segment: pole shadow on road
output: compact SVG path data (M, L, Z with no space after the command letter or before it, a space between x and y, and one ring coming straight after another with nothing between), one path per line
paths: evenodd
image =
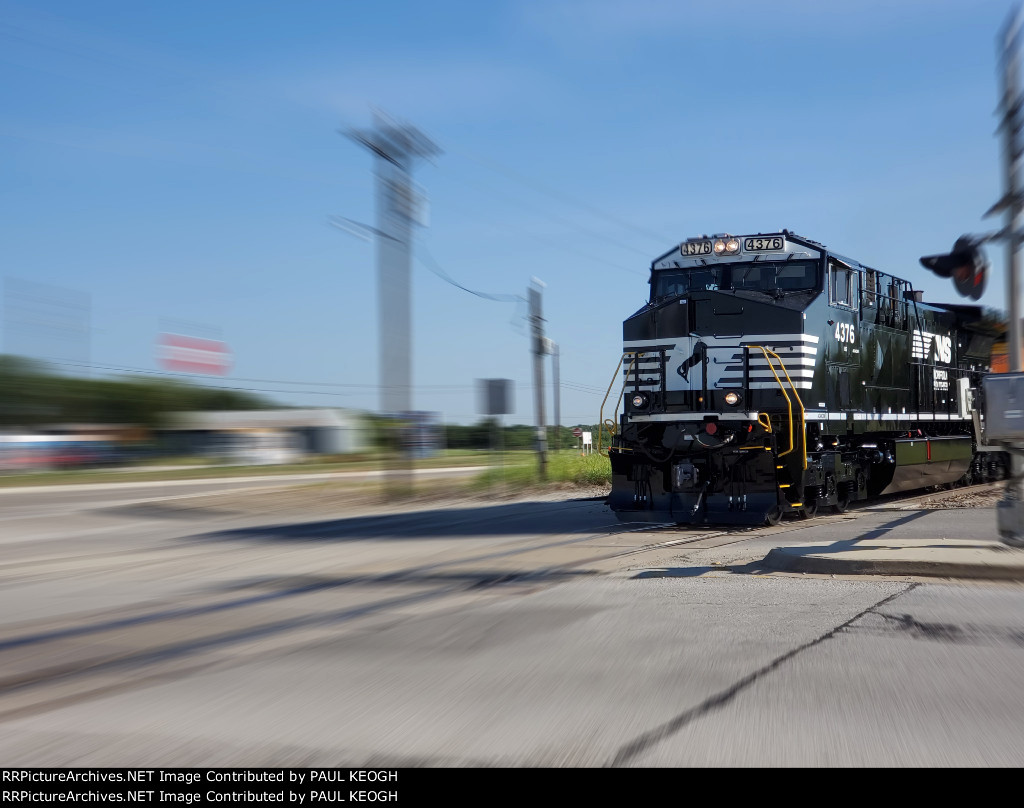
M341 542L375 540L396 540L401 541L438 538L462 538L521 535L525 536L582 533L598 533L621 529L623 525L613 519L601 502L576 501L572 502L538 502L439 510L428 510L391 514L342 518L305 522L282 523L229 529L197 534L189 537L191 541L295 542Z
M536 501L444 509L430 509L309 521L280 522L197 533L188 537L185 541L296 542L344 542L374 540L399 541L440 538L469 538L495 536L512 536L561 535L579 533L615 533L630 529L629 523L620 523L608 509L603 500L568 500L557 502ZM919 518L928 512L918 512L894 519L868 532L817 547L800 545L804 551L839 552L860 549L857 545L864 540L876 540L887 533ZM672 530L687 531L686 526L675 526Z

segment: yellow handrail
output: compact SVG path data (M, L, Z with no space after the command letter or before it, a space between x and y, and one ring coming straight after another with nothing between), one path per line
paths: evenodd
M601 451L602 447L602 439L604 428L608 427L610 441L614 437L616 425L614 419L609 419L607 423L603 417L603 410L612 389L618 376L619 371L625 358L631 355L634 357L626 371L626 378L639 357L644 352L628 351L621 356L603 400L599 413L599 424L597 453L607 455ZM618 410L618 405L622 398L625 387L625 382L623 382L623 386L616 403L614 412Z
M805 409L796 387L789 375L784 363L781 357L773 352L770 353L778 359L783 372L790 386L794 396L800 409L800 429L802 452L802 457L803 469L807 468L806 426Z
M789 449L781 453L777 456L781 457L794 451L792 413L792 402L781 381L769 357L769 352L764 346L758 345L752 345L747 347L760 349L764 353L766 361L782 392L787 402L789 427Z
M787 402L789 425L789 448L784 452L780 452L778 456L781 457L790 453L794 450L794 435L792 409L792 402L768 355L777 359L800 409L800 420L802 455L803 468L807 469L807 459L805 425L805 410L796 387L788 373L783 360L778 354L760 345L751 345L747 347L760 349L764 354L769 367L773 374Z

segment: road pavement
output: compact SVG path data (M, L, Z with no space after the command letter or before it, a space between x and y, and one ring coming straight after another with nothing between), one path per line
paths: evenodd
M937 542L947 524L985 544L995 511L860 511L757 529L698 529L620 524L601 501L559 494L395 503L341 501L333 488L219 489L214 483L179 500L162 490L108 489L86 499L72 491L4 502L30 509L0 526L0 766L390 766L475 767L860 766L1024 766L1024 693L1018 685L1024 656L1024 588L1014 581L948 581L934 576L794 571L767 562L779 548L808 548L808 556L853 551L859 542Z

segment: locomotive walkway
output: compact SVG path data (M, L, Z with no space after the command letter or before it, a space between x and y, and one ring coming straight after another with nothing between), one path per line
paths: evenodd
M813 574L912 576L1024 581L1024 549L1011 547L1001 541L997 530L995 506L946 509L924 509L878 506L857 511L855 519L838 520L828 525L828 543L775 548L768 553L763 563L772 569Z

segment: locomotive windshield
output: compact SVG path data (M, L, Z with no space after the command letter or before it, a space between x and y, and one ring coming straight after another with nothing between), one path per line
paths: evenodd
M681 268L655 271L652 281L652 301L665 297L684 295L690 292L708 290L735 290L758 291L775 296L789 292L812 291L820 288L818 277L818 261L798 261L772 262L762 261L723 264L690 268Z

